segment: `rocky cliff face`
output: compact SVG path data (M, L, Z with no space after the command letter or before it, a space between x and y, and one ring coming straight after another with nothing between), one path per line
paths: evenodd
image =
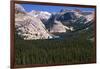
M51 16L51 17L48 21L47 25L46 25L50 32L61 32L74 31L78 29L83 29L84 28L91 23L91 22L94 18L94 16L93 12L89 12L91 13L87 12L72 10L61 10L60 12L56 14ZM86 14L88 15L83 15Z
M26 40L37 39L49 39L47 38L52 37L48 32L45 27L45 26L40 19L29 15L30 14L24 13L23 14L23 9L25 13L25 10L21 7L23 6L15 5L15 9L16 7L15 11L19 11L15 13L15 26L17 34L22 38Z
M44 23L46 23L52 14L48 12L44 11L38 11L32 10L32 11L28 13L30 15L34 17L38 18Z

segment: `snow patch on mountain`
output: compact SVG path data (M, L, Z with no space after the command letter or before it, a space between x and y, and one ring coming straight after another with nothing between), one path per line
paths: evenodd
M51 13L44 11L38 11L32 10L32 11L28 13L30 15L38 18L45 22L50 18L51 14Z

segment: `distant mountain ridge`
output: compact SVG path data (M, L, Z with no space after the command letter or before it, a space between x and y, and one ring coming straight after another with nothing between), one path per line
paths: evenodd
M16 35L17 35L21 38L25 40L41 39L50 39L59 38L58 34L57 36L54 34L52 33L68 33L69 31L71 32L79 30L86 29L91 25L94 23L94 12L91 12L81 11L78 9L73 10L61 9L62 10L54 14L46 11L39 11L33 10L30 12L26 12L26 10L19 4L15 4L15 21Z

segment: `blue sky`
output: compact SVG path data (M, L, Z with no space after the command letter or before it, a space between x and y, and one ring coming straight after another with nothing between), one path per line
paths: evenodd
M30 4L21 4L25 9L28 13L29 12L33 10L43 11L54 12L59 12L62 8L69 9L69 10L72 9L79 9L83 11L94 11L96 9L94 8L86 8L74 7L61 6L54 6L46 5L42 5Z

